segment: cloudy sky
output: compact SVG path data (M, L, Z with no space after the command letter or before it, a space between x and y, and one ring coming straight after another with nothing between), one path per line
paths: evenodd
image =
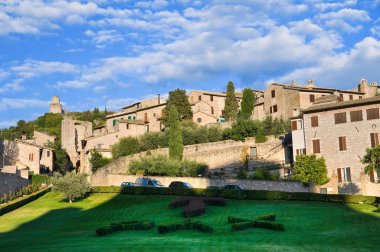
M165 93L176 88L224 91L228 81L232 80L238 90L247 87L263 89L271 82L289 83L295 79L300 85L313 78L317 86L351 89L362 79L380 82L380 0L349 0L333 1L311 0L300 1L284 0L213 0L207 1L185 0L154 0L136 1L128 0L66 1L15 0L0 2L0 128L8 127L21 119L29 121L48 111L49 101L53 95L59 95L67 111L82 111L96 107L116 110L135 101Z

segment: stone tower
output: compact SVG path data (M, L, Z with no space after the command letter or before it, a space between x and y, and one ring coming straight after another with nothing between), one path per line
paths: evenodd
M53 95L52 100L50 104L50 113L57 114L61 114L63 113L62 106L60 103L60 99L59 96L54 96Z

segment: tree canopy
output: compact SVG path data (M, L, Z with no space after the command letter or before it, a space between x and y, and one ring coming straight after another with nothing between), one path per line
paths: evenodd
M169 92L169 97L167 101L167 105L165 109L164 110L164 115L162 119L162 122L166 125L168 122L169 105L174 105L178 111L180 120L188 120L186 119L192 120L193 115L190 103L186 94L186 90L177 89Z
M253 90L249 88L245 88L243 91L243 95L241 104L241 108L240 117L243 119L250 119L254 108L255 96Z
M318 185L322 185L328 182L330 180L327 176L327 170L325 161L324 157L319 157L319 158L315 155L298 155L296 158L296 162L294 168L294 179L306 183L313 181Z
M380 171L380 146L374 146L376 147L366 149L366 153L363 158L362 161L363 164L366 164L365 168L365 172L366 174L370 174L372 170L378 172Z
M181 127L180 120L180 116L178 112L176 107L173 105L169 105L168 115L169 137L169 157L172 159L182 160L183 154L183 140Z
M224 118L228 121L235 121L237 117L238 111L238 106L239 106L238 102L236 98L234 85L232 81L229 81L227 86L227 90L225 103L224 112Z

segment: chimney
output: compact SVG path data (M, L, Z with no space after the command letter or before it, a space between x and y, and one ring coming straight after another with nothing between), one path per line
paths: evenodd
M160 94L158 94L158 105L160 105Z

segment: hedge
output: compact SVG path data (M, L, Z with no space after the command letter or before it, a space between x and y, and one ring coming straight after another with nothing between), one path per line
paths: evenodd
M279 223L267 222L255 220L256 221L243 222L237 223L233 223L231 226L233 231L238 231L250 228L260 228L276 230L284 231L285 230L284 225Z
M51 187L47 187L47 188L41 190L37 192L21 198L19 198L15 200L2 205L0 205L0 216L2 216L2 215L10 212L33 201L37 199L45 194L50 191L51 191Z
M134 195L164 195L187 196L218 197L223 197L228 199L249 200L284 200L307 201L335 202L340 203L352 203L357 204L362 203L376 205L380 202L380 197L370 196L335 194L319 194L315 193L293 192L270 191L258 190L236 190L214 189L199 189L191 188L193 189L182 188L150 187L128 187L122 188L118 186L97 186L99 187L93 187L93 193L118 193Z
M195 222L193 222L190 220L189 220L182 223L162 224L158 226L158 232L161 234L172 232L179 230L197 230L201 232L205 232L208 233L213 232L213 227L209 225L203 223L199 221Z
M155 224L154 221L148 220L144 220L142 221L123 221L115 223L111 223L108 227L105 227L96 229L96 232L97 236L104 236L112 233L117 231L121 231L142 230L149 230L153 228Z

